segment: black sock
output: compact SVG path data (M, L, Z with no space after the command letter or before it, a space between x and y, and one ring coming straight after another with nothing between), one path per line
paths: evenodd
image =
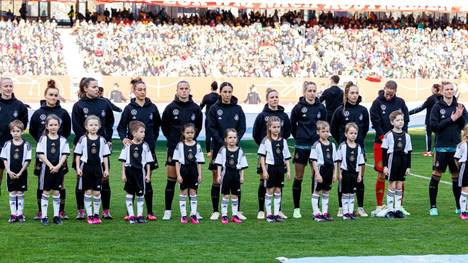
M109 210L110 208L111 191L109 183L109 181L103 181L101 193L102 199L102 204L103 210Z
M357 201L358 203L358 207L363 207L364 205L364 182L362 181L358 183L357 182L356 193Z
M220 190L220 185L212 185L211 191L211 195L212 203L213 212L219 212L219 208Z
M77 208L79 210L83 210L84 208L84 194L83 190L78 188L79 184L79 179L78 181L75 189L75 193Z
M41 212L41 204L42 194L42 190L38 189L37 190L37 196L36 196L37 198L38 212Z
M241 190L239 190L237 196L238 194L238 211L241 211L240 207L242 206L240 206L241 202Z
M456 205L457 209L460 209L459 198L460 200L461 191L461 187L459 187L458 182L458 178L456 179L452 179L452 189L455 200Z
M338 193L337 191L338 195L338 198L339 208L342 208L342 191L340 191L339 187L338 189Z
M59 191L60 195L60 207L59 211L61 212L65 212L64 211L66 196L66 189L62 189Z
M298 208L300 207L300 203L301 191L302 180L300 180L294 179L293 185L292 188L293 196L294 208Z
M432 176L430 181L429 188L429 195L431 208L436 208L436 202L438 190L438 187L440 178L436 176Z
M165 210L171 210L172 206L172 203L174 196L175 187L176 183L175 181L167 180L167 184L165 190Z
M265 201L266 187L264 185L264 180L261 180L258 189L258 203L259 211L264 211Z
M145 201L147 210L147 214L149 214L153 215L153 191L151 182L147 183L146 184L146 191L144 197L145 197Z

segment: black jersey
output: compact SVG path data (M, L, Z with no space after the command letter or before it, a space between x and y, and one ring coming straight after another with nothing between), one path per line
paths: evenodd
M28 111L26 105L15 97L12 93L12 98L7 100L3 99L0 95L0 147L2 147L5 142L12 139L9 128L9 123L15 119L20 120L24 125L25 130L28 124Z
M291 134L291 123L288 114L284 112L284 108L282 106L278 106L277 110L273 110L268 107L268 103L264 107L262 112L258 114L255 120L253 127L252 135L257 145L260 145L263 139L267 134L267 123L270 117L274 116L278 117L281 121L281 137L288 139Z
M318 99L312 104L309 104L302 96L292 110L291 115L291 133L294 138L297 146L298 145L312 146L319 138L316 131L316 122L320 120L326 121L327 112L324 106L320 103Z
M61 125L58 132L59 135L67 138L70 136L71 130L71 119L69 113L64 109L60 106L60 102L58 100L55 107L48 107L45 100L41 100L40 104L40 108L34 112L31 118L29 131L37 143L42 135L45 128L45 121L49 115L53 114L58 116L61 120Z

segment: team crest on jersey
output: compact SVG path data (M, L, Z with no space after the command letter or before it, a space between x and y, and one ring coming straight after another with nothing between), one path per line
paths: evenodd
M329 159L331 158L331 155L329 151L327 151L326 158Z
M95 143L93 143L91 147L91 152L92 154L96 154L97 152L97 148Z
M149 118L151 120L153 120L153 113L150 113Z
M16 160L20 159L19 158L19 152L18 154L19 150L20 149L16 149L14 155L13 153L13 158Z
M301 112L303 113L307 113L308 110L307 107L302 107Z
M174 109L173 111L173 115L177 116L178 114L179 116L179 110L178 109Z
M104 117L106 116L105 110L102 110L101 112L101 116Z
M235 163L234 159L230 158L232 159L229 159L229 164L230 166L234 166L235 164Z
M238 114L235 114L234 119L236 121L240 120L239 119L239 118Z
M192 152L189 152L187 156L188 161L189 160L193 160L194 156Z
M349 157L349 159L351 162L355 161L355 159L354 152L351 152L352 155Z
M134 151L133 156L135 158L139 158L139 156L138 147L136 147Z
M381 110L384 111L386 110L386 105L381 104L383 105L381 105Z
M192 113L191 118L192 121L195 121L195 115L196 114Z
M319 111L317 114L317 119L320 119L321 117L321 113Z
M53 154L57 153L56 152L56 147L55 143L52 143L51 146L50 152Z
M265 122L268 122L270 116L265 116L265 119L264 117Z
M136 109L132 109L131 112L132 118L135 119L136 119L137 111Z
M13 117L15 118L18 117L18 112L16 109L13 113Z
M281 150L279 145L277 145L276 149L276 153L279 154L281 153Z
M397 144L398 149L399 148L402 148L403 145L401 141L400 140Z
M90 113L89 112L89 109L85 107L83 109L83 113L86 114Z
M222 109L218 109L217 111L217 115L220 116L224 115L223 114L223 110Z
M47 117L45 114L41 114L40 116L40 120L44 121Z
M359 120L362 121L363 119L363 115L361 113L359 116Z
M349 111L344 111L344 116L347 117L350 115Z

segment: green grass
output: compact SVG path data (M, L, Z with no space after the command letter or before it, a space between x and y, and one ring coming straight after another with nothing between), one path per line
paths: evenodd
M454 201L450 185L440 184L438 202L440 217L428 217L428 180L412 177L407 178L405 197L405 208L413 214L405 220L390 220L366 218L351 222L339 220L331 223L317 223L311 220L310 189L310 175L303 181L302 206L303 219L289 219L283 224L270 224L256 219L258 177L255 172L256 148L253 142L243 142L243 148L248 154L249 167L243 187L242 210L249 219L242 225L225 225L205 219L198 225L181 225L178 220L177 193L173 207L173 220L168 222L160 220L144 225L129 225L121 219L125 212L123 185L120 180L120 165L117 160L121 145L115 140L112 158L111 179L112 197L111 208L114 218L112 222L106 221L98 227L74 220L65 221L63 226L50 225L46 227L31 219L36 211L35 191L37 182L30 166L29 190L26 194L26 204L25 213L29 221L23 225L7 223L9 208L5 188L0 199L0 249L1 261L69 261L78 262L85 261L106 262L125 261L154 262L273 262L277 256L292 257L354 255L380 255L453 254L468 253L468 249L460 244L467 244L466 225L454 215ZM430 177L431 159L420 154L424 147L424 136L421 131L412 130L414 150L413 161L413 173ZM210 192L211 176L205 164L203 182L199 191L199 210L205 218L209 217L211 210ZM165 170L162 166L153 177L153 185L155 193L155 211L158 216L162 216L164 205ZM369 166L364 177L366 184L365 207L369 213L375 206L374 188L376 172ZM67 199L66 210L72 218L75 214L75 176L71 171L66 177ZM291 216L293 207L291 189L291 181L287 181L284 191L283 211ZM332 214L336 214L337 207L336 184L332 191L330 209ZM161 165L165 159L165 144L160 144L158 158ZM368 162L372 163L371 134L367 143ZM451 181L447 173L442 180Z

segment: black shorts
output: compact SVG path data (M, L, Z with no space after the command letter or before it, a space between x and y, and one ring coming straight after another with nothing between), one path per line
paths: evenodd
M145 194L145 189L146 185L144 176L143 171L144 170L130 167L125 167L125 170L126 182L124 186L124 190L128 193L134 195L141 196Z
M26 171L22 173L19 178L15 179L11 179L9 175L7 174L6 173L7 179L7 188L8 192L17 191L23 192L27 191L27 171Z
M282 188L284 185L284 175L286 171L284 165L267 165L268 179L265 183L266 183L266 188Z
M331 189L333 178L334 165L329 166L331 165L324 166L325 165L321 166L319 171L321 176L323 180L321 184L315 180L315 176L312 177L313 183L313 191L330 191Z
M297 163L305 165L307 165L309 161L311 150L312 149L303 149L295 148L293 163Z
M176 163L173 159L173 154L175 150L175 148L168 148L167 151L166 166L175 166L175 162Z
M54 190L58 191L62 189L63 187L64 175L61 168L58 173L50 173L50 169L45 165L44 164L39 177L39 190L43 190L48 191Z
M397 181L405 181L406 173L406 171L408 167L407 163L408 161L407 156L403 153L391 153L389 157L388 164L389 174L388 179L390 182Z
M0 169L5 169L5 166L3 160L0 160ZM1 147L0 149L0 153L1 151L3 147Z
M222 181L221 189L221 193L224 195L230 195L228 194L238 195L240 191L240 174L238 171L232 172L227 171L224 175Z
M459 187L468 187L468 170L466 166L466 162L462 162L460 168L460 172L458 180L458 183Z
M180 190L190 189L194 189L197 190L199 185L198 180L198 174L197 165L182 165L181 163L180 172L181 176L183 180L182 184L180 184Z
M353 172L342 170L342 180L340 185L341 187L341 192L345 194L351 194L355 192L355 189L357 185L357 180L358 174L357 172Z
M433 170L443 173L445 173L447 166L448 166L450 173L454 174L459 172L459 170L456 164L454 157L455 152L436 152L435 154Z
M102 165L89 165L86 163L82 163L82 173L81 180L79 188L85 191L90 190L97 191L101 191L102 187L103 175Z
M219 151L219 150L223 147L216 144L214 144L210 147L212 148L212 153L211 160L209 164L209 170L214 171L218 170L217 169L217 165L214 163L216 159L217 155Z

